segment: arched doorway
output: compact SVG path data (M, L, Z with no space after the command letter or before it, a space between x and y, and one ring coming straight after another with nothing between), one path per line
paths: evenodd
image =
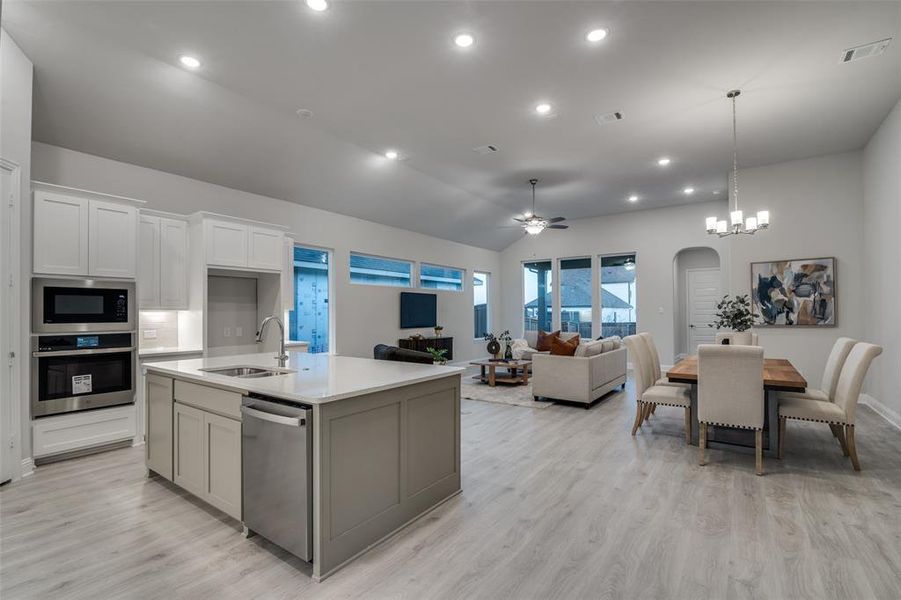
M698 344L712 342L716 331L707 325L713 322L716 303L721 299L723 287L719 253L711 247L691 247L683 249L676 253L673 260L674 278L674 355L677 359L681 356L695 353Z

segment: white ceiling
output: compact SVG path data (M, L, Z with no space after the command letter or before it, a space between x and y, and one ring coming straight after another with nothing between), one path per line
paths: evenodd
M844 48L899 35L900 2L338 2L323 14L310 11L302 1L148 2L46 2L5 0L2 24L35 64L34 137L40 141L487 248L501 249L522 235L509 219L530 205L528 178L538 176L538 213L572 219L723 197L730 160L730 108L724 92L739 86L739 161L750 166L862 148L901 94L901 36L883 56L841 65L838 60ZM205 64L197 73L176 66L179 53L195 53ZM453 34L465 30L475 34L476 45L464 52L452 45ZM595 46L584 41L585 32L597 26L610 28L610 37ZM557 117L537 118L532 109L540 99L554 103ZM621 110L625 120L599 127L593 114ZM471 149L484 144L496 144L501 152L481 157ZM397 148L406 159L395 163L380 155L388 147ZM671 166L661 170L654 161L662 155L673 157ZM301 107L314 111L313 119L301 120L294 112ZM698 190L691 198L680 193L687 184ZM625 200L633 192L642 198L634 206Z

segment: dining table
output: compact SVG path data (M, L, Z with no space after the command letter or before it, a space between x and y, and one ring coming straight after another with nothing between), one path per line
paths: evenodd
M778 406L777 394L781 391L804 392L807 386L807 381L789 360L781 358L765 358L763 368L763 387L761 391L761 401L765 402L763 441L764 455L772 457L777 456L779 443ZM699 428L697 408L698 393L698 355L691 355L680 360L665 373L669 382L690 384L691 398L691 421L692 425L691 438L693 446L699 444ZM707 447L712 448L728 449L746 452L753 452L755 448L755 431L719 426L708 426L707 435Z

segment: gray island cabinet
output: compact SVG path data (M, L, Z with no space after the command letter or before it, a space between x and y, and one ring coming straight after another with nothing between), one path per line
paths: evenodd
M243 395L256 394L312 407L312 509L313 579L321 580L374 545L461 491L460 462L460 374L463 369L292 352L287 367L289 373L256 379L213 374L203 369L231 366L276 367L269 353L146 364L146 469L169 480L237 520L243 520L242 497L241 404ZM272 456L271 461L291 461L289 456Z

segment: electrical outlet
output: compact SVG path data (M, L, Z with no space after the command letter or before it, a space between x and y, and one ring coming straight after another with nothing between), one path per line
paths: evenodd
M243 327L237 326L235 332L236 337L243 337Z
M231 337L232 333L232 331L230 327L225 327L224 330L224 337Z
M145 329L147 330L143 330L143 339L148 340L153 339L157 339L157 330L155 329Z

